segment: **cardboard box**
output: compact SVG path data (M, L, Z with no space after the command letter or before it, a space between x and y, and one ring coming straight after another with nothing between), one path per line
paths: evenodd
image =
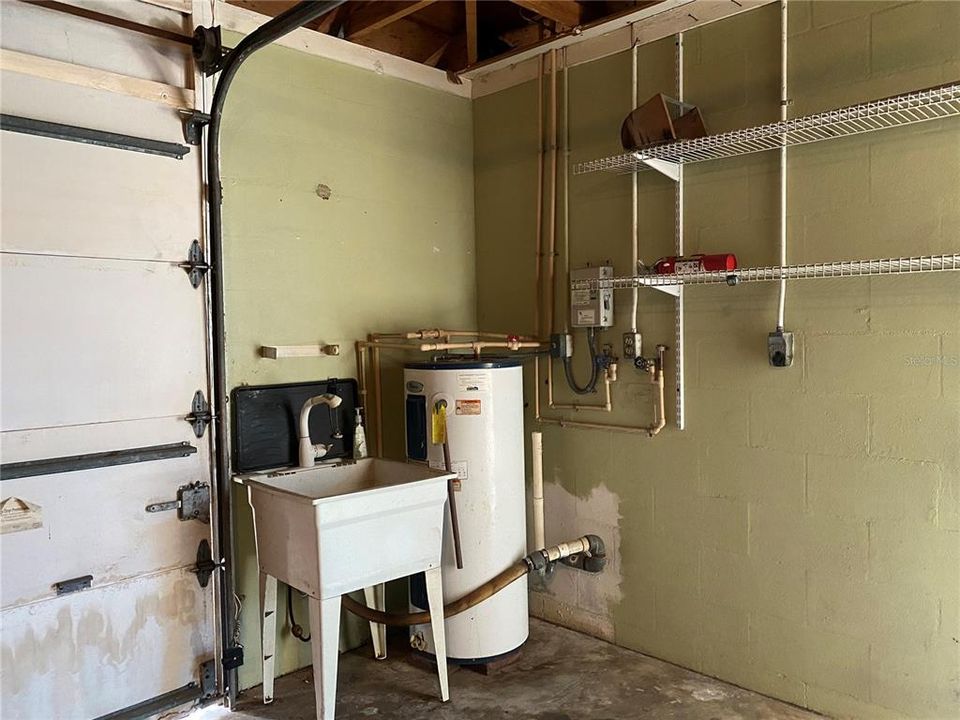
M621 141L625 150L634 150L648 146L683 139L691 139L708 135L699 110L696 106L681 102L660 93L632 111L623 122L621 129Z

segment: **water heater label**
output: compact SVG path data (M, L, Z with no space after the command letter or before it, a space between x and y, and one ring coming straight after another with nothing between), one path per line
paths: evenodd
M490 386L490 373L483 371L474 371L470 372L458 372L458 384L460 392L478 392L485 393L489 392ZM457 414L461 414L458 409Z
M466 400L458 399L456 401L455 414L459 416L462 415L481 415L481 400L477 399L472 399Z
M462 482L468 479L468 463L465 461L451 461L451 471L456 473L457 477L453 482L454 491L462 491ZM440 460L430 460L428 463L429 467L436 470L444 471L446 468L444 462Z

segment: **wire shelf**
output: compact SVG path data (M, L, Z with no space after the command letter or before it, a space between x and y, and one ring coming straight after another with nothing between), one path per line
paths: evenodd
M574 175L601 171L623 173L645 170L651 167L675 178L675 166L805 144L960 115L960 81L951 84L769 124L695 139L672 142L610 157L580 163L574 166Z
M897 275L949 271L960 271L960 253L938 255L862 260L850 260L822 263L746 268L727 271L712 271L666 274L647 274L610 278L602 280L586 280L571 282L572 290L598 288L629 289L636 287L650 287L659 288L682 285L722 284L735 285L745 282L756 282L804 279Z

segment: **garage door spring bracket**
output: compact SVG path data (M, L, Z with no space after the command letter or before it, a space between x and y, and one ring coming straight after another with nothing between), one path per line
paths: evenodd
M192 425L195 434L197 438L203 437L207 426L211 423L214 417L209 404L204 397L202 390L197 390L193 398L191 405L191 411L184 419Z
M188 144L196 146L200 144L202 137L203 128L210 123L210 115L199 110L194 109L192 110L181 110L180 113L182 119L184 139Z
M209 262L207 263L198 240L195 239L190 246L188 252L186 261L179 263L179 267L183 268L187 274L191 284L194 288L198 288L203 280L204 276L210 268Z

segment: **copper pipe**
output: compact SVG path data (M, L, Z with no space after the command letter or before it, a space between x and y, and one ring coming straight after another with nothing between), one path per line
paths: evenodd
M540 348L545 344L538 342L498 342L479 341L468 343L428 343L417 346L411 346L410 349L418 349L423 352L439 351L444 350L472 350L477 353L486 348L501 348L513 350L517 350L527 348Z
M360 397L360 406L366 410L366 398L367 394L366 387L366 376L364 360L365 352L365 347L359 340L355 344L355 350L357 369L358 392Z
M380 347L373 343L372 348L372 371L374 378L374 397L376 416L376 439L377 457L383 458L383 438L382 405L381 370L380 359Z
M557 154L557 74L557 55L556 50L552 49L550 54L551 72L550 89L550 140L551 172L549 214L549 240L547 286L546 329L548 333L554 333L555 295L556 237L557 182L558 159Z
M538 124L537 133L538 155L538 171L536 205L536 229L534 258L535 262L535 285L536 299L534 311L535 329L535 336L541 337L543 283L542 269L543 201L544 160L544 145L543 132L544 128L543 115L543 91L544 57L541 53L538 57Z
M573 403L553 403L551 391L551 401L548 406L552 409L569 409L577 411L595 411L612 412L611 383L611 377L609 372L604 372L604 378L605 398L604 402L597 404Z
M369 336L369 341L378 343L384 340L411 340L446 339L449 343L449 338L458 337L484 339L507 339L515 337L521 340L535 340L539 338L534 337L503 333L497 333L475 330L448 330L436 328L437 329L421 329L416 331L395 333L374 333Z
M561 418L553 418L539 417L539 423L554 424L563 427L575 427L640 434L645 434L653 438L665 427L664 398L664 384L662 368L659 370L652 370L651 381L657 388L657 398L654 405L655 422L648 426L635 426L616 424L575 421Z

